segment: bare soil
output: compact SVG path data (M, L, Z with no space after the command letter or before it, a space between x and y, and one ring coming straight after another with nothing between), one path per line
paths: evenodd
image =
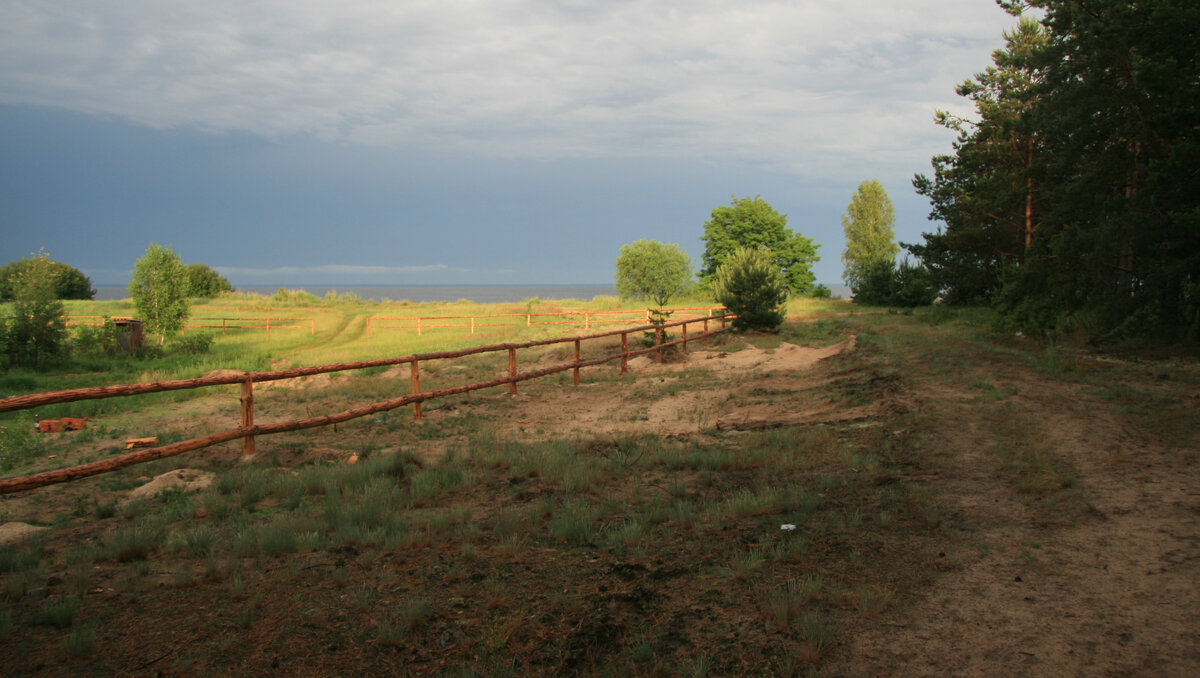
M981 341L899 320L864 321L831 345L758 348L735 343L675 356L663 365L644 357L629 364L634 377L609 376L580 384L525 382L516 398L499 392L430 406L421 424L407 422L393 435L371 426L314 434L301 445L260 442L285 468L318 459L347 460L363 445L406 450L427 465L477 433L453 433L454 422L481 415L491 423L487 435L503 440L579 440L581 450L607 454L606 441L640 436L726 446L766 431L828 430L866 445L911 444L920 460L876 475L874 482L909 485L933 524L900 515L893 536L836 531L780 577L815 571L850 587L884 588L890 567L904 587L887 605L867 606L852 595L828 596L818 602L838 617L837 634L820 645L763 624L762 604L706 567L728 545L759 546L764 537L732 524L719 531L674 527L661 542L633 553L487 543L464 551L435 539L385 551L367 544L280 559L244 559L237 587L209 576L183 585L175 572L186 566L165 556L150 561L158 586L132 588L111 565L98 566L98 582L83 598L105 661L63 656L61 634L17 624L0 645L15 674L438 675L465 664L495 675L606 675L610 669L650 675L782 675L805 671L834 676L1200 676L1200 370L1194 360L1114 360L1084 351L1052 356L1036 345ZM489 523L507 502L559 496L547 478L506 476L504 468L453 498ZM2 500L7 520L48 524L81 496L121 497L129 491L88 481ZM362 585L394 604L418 594L434 601L435 612L394 645L363 639L386 615L381 603L357 600ZM189 430L234 419L228 398L188 401L146 420L148 428L186 418ZM620 646L642 627L654 630L655 653L672 661L641 663ZM57 555L98 529L80 520L52 530L47 550ZM272 417L305 410L299 399L279 402ZM333 377L292 390L326 389L347 383ZM5 599L21 620L34 601ZM733 468L725 481L736 486L754 470ZM349 572L354 585L328 581L334 569ZM430 381L456 378L451 366L429 374ZM231 445L211 458L236 459ZM52 565L50 590L63 581ZM681 482L665 474L651 483ZM425 438L423 430L452 432ZM252 610L234 619L231 608Z

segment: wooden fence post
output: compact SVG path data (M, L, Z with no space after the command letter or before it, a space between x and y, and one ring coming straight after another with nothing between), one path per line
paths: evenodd
M471 317L470 320L470 328L471 334L475 334L475 317Z
M574 385L578 385L579 381L580 367L579 369L580 355L580 340L576 339L574 342L574 361L575 365L573 371L573 381Z
M315 319L311 318L310 319L310 336L316 335L315 334Z
M681 327L682 331L682 349L683 353L687 354L687 348L688 336L687 331L688 324L684 323Z
M422 333L421 318L419 317L416 318L417 322L417 333L420 337Z
M527 314L526 317L527 323L527 327L531 326L531 314Z
M253 426L254 418L253 412L254 388L252 379L248 377L241 383L241 424L244 429ZM252 436L248 436L243 439L243 460L249 460L255 455L256 449L255 438Z
M508 349L509 353L509 378L515 378L517 374L517 370L516 347L511 347ZM510 382L509 387L509 394L516 395L518 391L516 382L515 380Z
M222 318L222 333L223 337L226 333L227 318L226 320L226 318Z
M584 315L585 332L590 330L590 320L589 313L585 312Z
M411 381L412 393L415 395L420 393L420 378L418 360L413 359L411 363ZM414 410L414 419L420 420L422 417L422 403L418 401L413 402Z
M622 353L621 364L621 373L626 373L628 369L627 365L628 357L628 352L627 333L623 332L621 334L621 349Z

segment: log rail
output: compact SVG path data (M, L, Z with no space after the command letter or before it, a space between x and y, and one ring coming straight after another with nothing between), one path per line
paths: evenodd
M241 426L202 437L138 451L77 466L0 480L0 496L78 479L239 439L243 440L243 454L249 458L255 452L255 437L330 425L410 405L414 407L414 417L421 418L421 404L427 400L506 385L515 395L518 383L572 370L574 383L578 385L580 369L620 360L622 372L627 372L630 357L654 353L661 363L663 348L679 344L686 353L689 341L704 340L726 330L729 314L680 320L660 325L648 325L580 336L481 346L456 350L363 361L338 363L282 370L65 390L0 399L0 412L17 411L53 404L223 385L240 384ZM253 424L253 384L328 373L410 363L412 390L410 394L331 414L290 421L266 424ZM484 382L424 392L420 391L419 362L451 359L504 350L508 355L508 376ZM573 342L573 361L525 373L517 372L517 350ZM580 358L581 341L620 336L621 351L585 360ZM630 351L627 335L644 331L655 333L655 346ZM680 327L682 337L664 342L665 329ZM702 324L702 332L689 334L688 325ZM717 329L709 326L719 322Z

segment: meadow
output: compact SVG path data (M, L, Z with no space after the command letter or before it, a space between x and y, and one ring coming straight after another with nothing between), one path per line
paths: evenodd
M1135 673L1150 660L1162 675L1185 675L1200 664L1194 639L1197 519L1185 501L1139 501L1137 493L1174 498L1195 490L1197 434L1193 427L1200 372L1187 357L1125 357L996 334L983 311L859 312L837 302L803 302L778 335L726 335L660 366L646 359L625 375L608 366L523 384L515 398L503 389L428 403L422 420L403 409L332 427L263 438L251 462L233 444L2 499L0 520L45 528L0 548L0 646L8 675L176 674L191 675L913 675L941 669L994 674L1064 670ZM228 298L197 306L196 316L313 316L316 335L250 332L215 337L209 352L93 364L106 374L9 372L5 388L198 376L211 370L309 365L562 334L562 327L497 328L473 337L461 330L364 336L366 315L464 315L468 304L401 306L342 300L294 303ZM2 415L4 475L113 453L123 437L154 432L166 441L237 416L235 387L97 402L83 432L32 434L28 412ZM404 375L369 369L256 394L267 420L321 412L388 397L407 386ZM481 357L430 368L432 384L502 373L502 358ZM137 494L149 480L180 468L211 480L206 487ZM1157 572L1156 588L1104 586L1110 576L1142 583L1147 566ZM1143 613L1147 629L1130 634L1127 621ZM575 302L537 301L538 308L571 308ZM521 303L495 312L527 312Z

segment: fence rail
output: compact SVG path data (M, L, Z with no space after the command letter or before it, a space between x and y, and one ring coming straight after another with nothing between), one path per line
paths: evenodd
M268 339L272 330L293 329L310 329L310 335L315 335L315 318L257 318L195 317L194 321L215 323L219 320L221 324L194 324L190 323L182 325L181 334L186 334L186 329L220 329L223 336L230 329L265 329ZM106 320L130 320L131 318L122 316L72 315L63 317L65 326L103 326ZM264 323L256 325L230 324L230 322L241 323L247 322ZM282 322L298 322L304 324L278 324Z
M265 329L268 339L272 330L291 329L310 329L310 335L315 335L315 320L311 318L246 318L198 317L191 319L197 321L210 321L214 323L219 320L222 324L183 324L181 334L186 334L186 330L202 328L209 329L220 329L223 336L227 329ZM232 321L237 323L252 322L265 324L255 325L228 324ZM298 322L304 324L278 324L281 322Z
M621 372L627 372L630 357L654 353L661 363L663 348L679 344L686 353L689 341L705 340L725 330L728 314L679 320L661 325L648 325L581 336L489 345L458 350L264 372L66 390L0 399L0 412L23 410L53 404L240 383L241 426L206 436L67 468L0 480L0 495L78 479L239 439L243 440L243 455L250 458L255 452L255 437L334 424L409 405L413 406L415 418L422 418L421 406L424 401L508 384L510 393L517 394L517 383L573 369L573 383L578 384L580 369L621 360ZM254 383L406 363L411 365L411 394L332 414L278 423L254 425ZM424 361L449 359L500 351L508 353L508 376L488 381L425 392L421 392L419 364ZM574 342L573 361L525 373L517 372L517 350ZM585 360L581 359L581 341L620 336L621 352ZM655 334L655 345L645 349L629 350L628 334L652 330ZM680 327L682 337L671 341L664 341L664 331L672 327ZM692 324L702 324L702 332L689 337L688 328ZM719 329L709 328L713 321L720 321Z
M630 309L625 310L590 311L582 310L560 312L522 313L452 316L406 317L368 317L366 321L366 335L370 336L374 329L415 329L418 336L428 329L469 328L474 335L476 328L551 325L581 325L586 332L594 325L609 323L650 323L653 309ZM707 316L690 316L690 318L701 317L715 318L714 311L725 311L722 306L661 309L657 311L668 313L705 311ZM523 318L525 322L477 322L496 318ZM606 318L619 314L635 316L626 318ZM571 318L556 320L534 320L538 318ZM386 324L403 321L409 324ZM467 320L470 322L444 322Z

